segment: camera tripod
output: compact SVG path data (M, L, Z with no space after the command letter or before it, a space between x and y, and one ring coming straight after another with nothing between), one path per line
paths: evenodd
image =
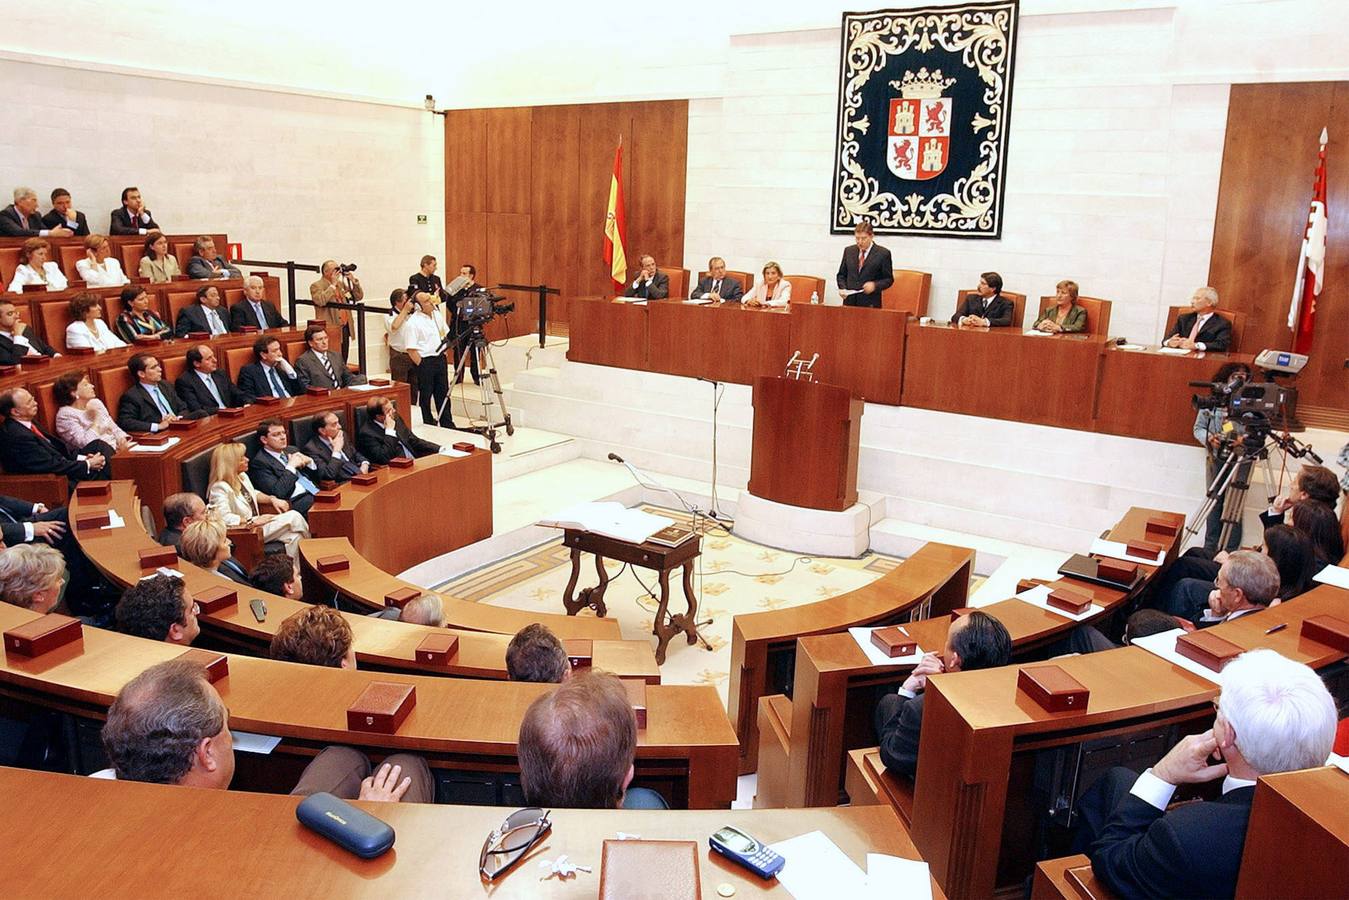
M1319 459L1311 448L1290 435L1266 432L1247 433L1240 442L1230 446L1220 461L1212 482L1207 486L1205 499L1184 532L1185 540L1192 538L1207 519L1214 506L1221 502L1221 529L1216 542L1217 550L1225 549L1233 529L1240 525L1246 497L1251 483L1250 476L1256 463L1261 462L1267 488L1271 491L1267 498L1267 505L1272 505L1278 495L1274 488L1276 483L1269 456L1271 442L1286 454L1299 458L1308 456L1320 463Z
M464 347L450 375L450 388L436 414L435 421L442 421L446 411L453 399L454 387L462 377L472 354L481 353L486 365L480 368L478 384L484 419L481 425L456 426L456 430L479 434L487 438L491 452L495 454L501 452L501 444L496 440L497 429L504 426L507 436L513 435L515 430L504 401L503 393L495 365L490 343L485 336L480 323L470 327ZM457 342L452 333L446 335L439 352L443 352ZM500 408L502 419L498 422L493 420L490 409L494 405Z

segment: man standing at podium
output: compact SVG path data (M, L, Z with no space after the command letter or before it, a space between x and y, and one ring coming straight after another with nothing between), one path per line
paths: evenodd
M843 305L878 308L882 307L882 292L893 284L892 258L889 250L874 243L874 233L871 223L860 222L854 228L855 244L845 248L837 275L837 285L843 297Z

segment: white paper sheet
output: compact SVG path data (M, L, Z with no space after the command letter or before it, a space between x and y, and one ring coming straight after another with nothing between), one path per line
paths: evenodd
M674 520L635 509L624 508L621 503L611 502L590 502L575 504L553 515L541 518L536 524L548 527L579 529L634 543L641 543L657 531L675 524Z
M129 448L131 452L152 453L161 453L165 451L180 442L180 437L171 437L164 444L156 446L151 446L140 444L135 444Z
M817 830L769 846L785 858L785 864L777 877L779 882L797 900L841 900L845 898L864 896L867 889L867 875L824 833Z
M1025 336L1051 336L1051 332L1048 332L1035 329L1031 329L1022 333Z
M1092 543L1089 553L1108 557L1114 559L1155 566L1161 564L1165 557L1165 550L1159 552L1156 557L1152 558L1128 554L1126 543L1099 538Z
M635 305L644 305L648 302L645 298L631 297L621 297L616 299L620 302Z
M125 527L126 523L116 510L109 508L109 524L105 526L101 526L100 530L107 530Z
M356 385L349 385L349 390L360 391L371 391L381 389L389 389L393 386L389 385L380 386L366 383L368 384Z
M850 627L849 632L857 643L872 665L882 666L889 665L915 665L922 659L923 651L921 647L917 647L914 653L910 655L891 658L885 655L883 651L872 642L870 634L878 628L862 627Z
M1143 351L1147 348L1143 345L1135 344L1123 344L1117 345L1116 349L1127 351Z
M691 299L680 301L684 304L689 305L708 305L714 302L709 298L695 298Z
M1048 597L1052 589L1046 585L1040 585L1015 595L1014 598L1046 610L1051 613L1076 622L1080 622L1103 612L1103 607L1093 602L1087 611L1080 614L1074 614L1067 611L1050 606L1048 602Z
M883 854L869 853L867 859L868 899L873 900L890 900L903 897L907 900L930 900L932 895L929 866L926 862L901 858Z
M1349 775L1349 757L1341 756L1332 752L1328 759L1327 764L1335 767Z
M233 746L236 751L248 752L262 754L270 754L281 741L280 737L231 730Z
M1314 577L1315 581L1345 589L1349 589L1349 569L1335 565L1327 565Z
M444 456L452 458L462 458L470 455L468 452L456 450L451 446L446 445L440 447L438 454Z
M162 575L182 579L186 578L184 573L176 569L162 566L151 573L147 575L142 576L138 579L142 581Z
M1167 631L1131 640L1132 645L1139 646L1172 663L1214 683L1218 683L1219 673L1181 655L1175 651L1176 638L1185 632L1181 627Z
M1184 355L1190 353L1192 351L1177 347L1159 347L1156 352L1171 355Z

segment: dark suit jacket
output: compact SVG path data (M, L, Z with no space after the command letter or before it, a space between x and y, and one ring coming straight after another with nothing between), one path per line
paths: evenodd
M65 217L54 209L42 217L43 227L50 230L59 227L69 227ZM77 226L74 230L74 235L83 237L90 234L85 213L77 210Z
M896 694L885 697L878 708L875 722L880 740L880 751L882 759L888 770L912 779L915 775L917 766L924 700L924 692L919 692L915 697L909 698Z
M316 434L303 445L303 452L314 460L319 479L343 482L349 481L359 468L360 463L368 461L350 441L344 446L343 453L348 458L344 461L335 459L328 445Z
M268 300L259 301L264 313L265 324L260 324L249 301L245 299L236 303L229 308L228 321L231 331L239 331L245 326L254 326L266 329L282 327L288 324L273 304Z
M366 384L365 375L350 372L339 354L329 349L326 354L337 380L335 385L323 367L317 354L312 349L308 349L297 358L294 367L301 382L305 387L313 386L332 389L343 388L353 385Z
M193 303L180 310L175 324L174 333L177 338L184 338L193 332L210 333L210 326L207 319L204 307L199 303ZM223 305L215 309L228 333L236 331L237 327L231 324L231 315Z
M6 334L0 334L0 365L10 365L21 363L23 358L26 354L26 350L14 343L10 335ZM52 347L37 337L31 326L26 326L23 331L23 335L38 352L49 357L54 356L56 352Z
M272 496L288 501L294 493L298 480L297 474L290 471L266 450L261 449L251 458L248 471L249 477L256 489ZM298 470L316 484L319 477L317 470L312 467ZM288 445L287 453L297 452L297 448Z
M151 425L159 423L163 417L163 413L152 398L149 392L141 383L137 382L125 391L119 399L116 419L119 426L125 431L146 432L151 431ZM189 418L200 417L190 411L169 382L161 380L158 385L166 400L176 415Z
M178 395L189 411L210 413L215 412L219 407L197 372L189 367L174 383ZM232 407L241 406L249 402L248 398L234 385L223 371L218 369L210 376L225 405Z
M744 292L739 280L728 275L722 279L720 294L723 302L740 302ZM711 292L714 279L709 276L700 280L690 295L690 299L700 298L705 294Z
M0 236L11 237L32 237L39 236L41 230L45 227L40 216L35 214L27 218L26 225L13 204L0 211Z
M133 221L125 206L111 211L109 233L113 235L137 235L142 227L148 231L162 230L148 209L143 209L142 213L149 217L149 222L142 221L139 216Z
M13 419L5 419L2 433L4 438L0 443L0 463L7 472L14 474L26 474L47 473L64 475L72 481L89 478L91 474L87 466L65 447L64 442L37 426L45 437L45 441L34 435L28 427Z
M1129 793L1114 808L1089 851L1095 874L1120 897L1230 897L1234 895L1255 787L1236 788L1217 800L1189 803L1165 813Z
M667 275L661 272L657 271L649 284L644 282L637 288L630 286L624 291L624 296L631 297L640 297L652 300L667 298L669 293L669 279Z
M967 295L960 307L950 320L953 325L966 315L976 315L988 319L991 327L1004 327L1012 325L1015 309L1015 304L998 293L988 299L986 307L982 297L975 292Z
M1196 338L1196 342L1204 344L1206 351L1225 352L1229 347L1231 340L1231 323L1215 311L1204 324ZM1198 314L1192 311L1179 315L1175 326L1167 338L1174 336L1188 337L1194 325Z
M211 263L228 272L230 278L239 278L243 275L237 267L220 254L210 260L194 255L189 261L186 271L187 278L201 280L219 277L211 266Z
M396 417L395 425L396 437L387 435L382 426L372 418L358 431L357 442L358 451L374 464L387 465L389 460L402 455L402 451L399 445L400 441L412 451L415 457L419 458L437 453L439 449L437 445L422 439L413 434L400 417Z
M41 514L33 514L34 504L30 501L8 496L0 495L0 534L6 546L14 546L26 542L24 523L44 521L58 521L68 524L68 515L65 507L56 508Z
M262 365L255 362L244 365L240 371L238 382L238 390L251 402L260 396L273 396L274 392ZM304 394L304 387L299 378L286 375L284 371L278 368L276 373L291 396L298 396Z
M861 295L853 302L879 308L884 291L893 285L893 273L891 253L887 248L874 243L869 249L865 262L859 271L858 267L859 249L855 243L844 248L836 279L837 286L842 290L859 291L868 280L875 282L875 292L870 295Z
M247 587L252 588L253 586L244 567L234 558L230 557L221 564L218 571L230 580Z

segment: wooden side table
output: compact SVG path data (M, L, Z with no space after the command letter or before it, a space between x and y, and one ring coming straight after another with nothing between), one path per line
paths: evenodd
M571 574L562 600L569 616L584 608L592 608L601 618L608 613L603 597L610 579L603 565L606 558L654 570L657 574L660 590L653 626L653 633L658 639L655 657L658 665L664 663L668 644L675 635L684 632L690 645L697 641L696 621L697 600L693 590L693 562L700 554L701 535L697 535L677 547L673 548L647 542L637 544L576 529L566 529L563 544L571 549ZM687 611L681 614L668 613L670 573L681 566L683 570L682 579ZM599 583L593 587L581 589L579 596L574 593L581 571L582 553L593 553Z

